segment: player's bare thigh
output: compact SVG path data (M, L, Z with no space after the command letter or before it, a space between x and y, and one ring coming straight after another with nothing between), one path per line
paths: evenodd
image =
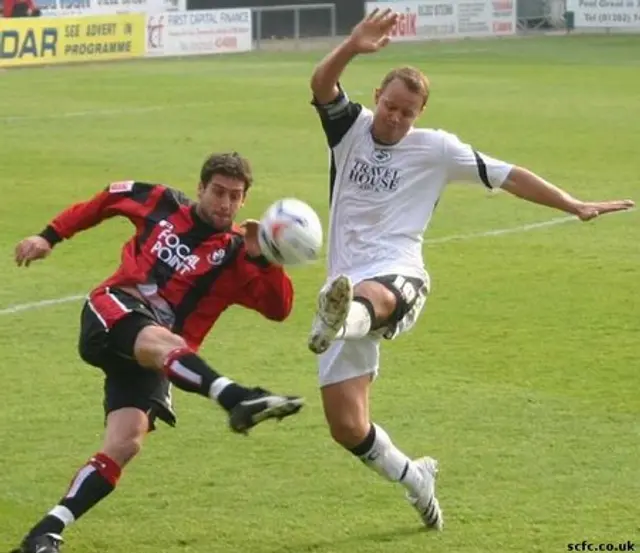
M383 326L394 313L397 307L397 298L387 287L379 282L372 280L363 280L354 286L354 297L362 297L368 299L373 306L376 318L376 326Z
M181 337L162 326L154 324L146 326L139 331L134 344L134 357L139 364L144 367L160 371L164 371L164 364L168 354L177 349L187 347L185 340ZM135 297L145 304L146 301L138 290L132 287L121 287L120 289L130 295Z

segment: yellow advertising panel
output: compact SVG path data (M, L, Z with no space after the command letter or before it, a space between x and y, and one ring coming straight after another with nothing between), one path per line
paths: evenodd
M0 18L0 67L10 67L43 64L82 62L123 59L145 56L145 14L119 14L115 15L45 18Z

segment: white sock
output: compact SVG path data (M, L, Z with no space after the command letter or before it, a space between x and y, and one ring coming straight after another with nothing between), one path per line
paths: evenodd
M336 339L356 339L364 337L370 332L372 323L371 317L370 313L365 304L356 299L351 304L349 312L345 323L336 336Z
M61 505L57 505L47 514L50 516L52 516L58 519L64 524L65 528L75 522L75 517L71 511L66 507Z
M225 388L231 384L233 384L233 381L226 377L220 377L213 381L210 387L209 392L209 396L212 400L216 401Z
M415 463L393 444L388 434L378 425L372 424L369 434L362 444L352 450L361 460L365 464L388 480L401 483L412 495L418 496L423 484L423 478ZM362 452L362 448L368 449Z

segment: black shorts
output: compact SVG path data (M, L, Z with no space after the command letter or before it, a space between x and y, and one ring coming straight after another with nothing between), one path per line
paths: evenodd
M155 428L156 417L173 427L177 423L173 408L170 383L166 377L158 372L141 366L134 360L134 346L137 335L145 326L161 324L157 316L147 305L137 298L117 289L108 289L103 293L93 296L85 303L81 315L80 334L78 347L80 356L85 362L102 370L105 374L104 387L104 406L105 416L111 412L126 407L138 408L149 415L150 431Z

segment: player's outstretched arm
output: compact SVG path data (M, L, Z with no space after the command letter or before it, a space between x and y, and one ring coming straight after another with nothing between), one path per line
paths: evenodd
M58 214L45 228L41 233L21 240L15 248L15 260L17 265L28 267L31 262L46 258L51 252L54 246L63 240L69 238L78 232L94 226L107 217L111 216L106 209L111 204L108 189L103 191L87 201L74 204Z
M126 217L136 224L140 223L147 212L162 195L171 192L166 188L148 184L131 181L113 182L88 200L71 205L60 213L37 235L26 238L17 245L15 251L15 260L18 266L27 266L33 261L45 258L50 254L54 246L63 240L71 238L77 233L93 227L106 219L119 215Z
M586 202L576 199L568 193L548 182L529 170L519 167L514 167L502 187L506 191L518 197L528 201L560 210L577 216L583 221L588 221L604 214L631 209L636 205L632 200L619 200L592 202Z
M339 95L338 82L346 67L354 57L360 54L376 52L388 44L390 40L389 34L397 22L398 14L390 9L382 11L376 9L362 20L353 30L350 36L324 58L316 67L311 79L311 88L316 102L320 104L327 104L331 102Z

